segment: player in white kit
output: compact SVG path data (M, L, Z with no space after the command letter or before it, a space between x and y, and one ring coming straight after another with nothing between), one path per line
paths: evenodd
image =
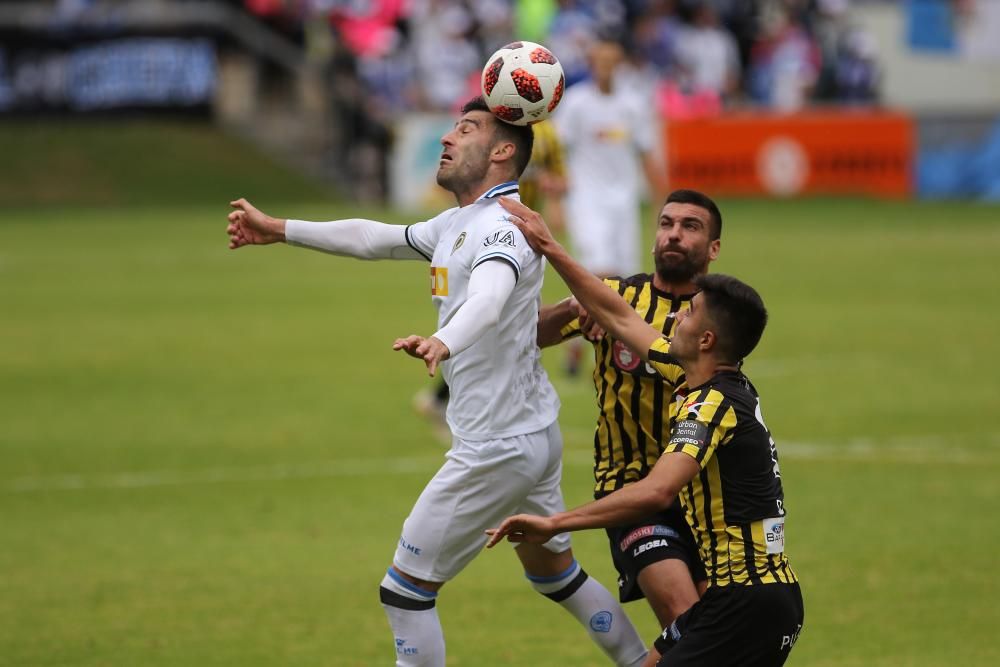
M517 180L531 155L532 131L497 121L479 97L467 104L454 128L443 137L437 182L455 195L458 206L422 223L401 227L358 218L321 223L271 218L242 199L234 202L228 229L231 248L282 241L335 254L366 259L406 259L430 261L432 301L438 310L438 329L431 337L411 336L395 340L394 348L423 359L432 375L439 366L452 391L446 416L454 438L445 463L422 492L404 525L391 566L381 584L380 596L394 634L397 666L444 666L444 640L435 605L439 589L473 559L487 542L483 531L513 513L551 514L564 508L560 486L562 441L557 422L559 401L542 367L535 337L544 264L497 203L500 196L517 196ZM520 545L516 551L533 587L568 610L617 665L641 665L647 650L617 600L599 583L587 575L573 557L568 535L558 535L544 545Z
M647 179L654 201L665 187L655 159L657 133L649 98L625 83L617 71L624 58L622 47L614 41L600 40L592 46L589 55L591 79L569 87L553 118L566 152L568 183L566 219L576 257L585 268L600 276L631 276L640 269L640 241L639 206L643 191L643 178Z

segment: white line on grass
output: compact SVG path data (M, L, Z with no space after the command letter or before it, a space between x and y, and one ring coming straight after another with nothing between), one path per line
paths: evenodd
M232 482L275 481L297 479L423 474L429 476L443 463L443 456L430 457L330 460L305 463L283 463L259 466L212 468L201 470L169 470L111 473L39 475L9 479L0 486L6 493L93 489L137 489L167 486ZM1000 434L992 433L973 438L983 447L975 449L955 445L947 436L933 434L916 438L854 439L840 443L785 441L778 444L781 459L789 460L855 461L920 464L1000 465ZM564 461L567 466L588 467L593 463L592 453L573 446L566 451ZM572 428L567 433L567 439L576 442L588 442L593 434ZM974 439L966 435L961 441L967 442Z
M403 458L332 460L306 463L284 463L260 466L213 468L187 471L173 470L91 474L47 475L16 478L5 483L5 490L11 493L56 490L137 488L192 484L207 484L223 482L272 481L295 479L411 474L432 471L442 463L441 457L431 458Z

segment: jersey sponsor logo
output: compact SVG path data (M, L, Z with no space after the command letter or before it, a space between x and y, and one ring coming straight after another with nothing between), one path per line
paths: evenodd
M589 625L593 631L601 633L608 633L611 629L613 621L613 616L609 611L603 610L596 613L590 618Z
M642 361L640 357L620 341L615 339L612 349L612 355L615 365L620 369L624 371L632 371L636 369Z
M670 546L668 540L664 539L655 539L637 545L632 554L634 558L647 551L657 548L665 548Z
M432 296L448 296L448 271L446 267L438 267L430 266L431 288L431 292Z
M629 138L629 133L627 128L623 126L609 126L611 127L600 128L595 135L595 139L600 142L611 143L625 143Z
M454 244L452 249L451 254L454 254L463 244L465 240L466 236L466 232L463 231L457 238Z
M505 231L499 231L495 232L485 239L484 246L487 247L497 245L505 245L514 249L515 246L515 238L512 230L507 230Z
M784 552L784 518L782 517L763 519L763 530L767 553L771 554L775 554Z
M708 426L702 423L694 420L684 420L677 423L671 433L670 439L668 445L679 444L683 445L688 444L701 448L705 446L708 435Z
M637 528L626 535L620 543L620 550L625 551L633 544L639 540L656 536L664 536L678 539L679 535L674 529L661 525L648 525Z

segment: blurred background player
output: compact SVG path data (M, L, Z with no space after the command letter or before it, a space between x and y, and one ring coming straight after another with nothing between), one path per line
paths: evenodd
M562 198L566 190L566 179L564 153L559 137L551 121L547 120L531 125L535 138L531 158L526 169L518 180L521 199L529 208L544 212L550 225L557 230L563 230L564 223ZM451 438L445 418L449 394L448 386L442 377L432 388L423 389L414 396L414 409L431 422L436 436L442 443L450 443Z
M621 71L625 53L621 43L602 36L589 49L590 79L569 88L553 118L566 151L568 186L566 201L567 229L574 252L583 266L600 277L632 275L639 270L640 206L645 182L654 200L665 188L664 178L655 157L658 133L651 103L641 88L623 85ZM566 366L568 374L577 375L583 344L575 343L570 346Z
M599 413L594 435L594 499L598 499L645 478L660 457L669 434L668 403L676 386L642 361L639 353L611 335L594 340L595 368L593 376ZM719 255L722 219L718 206L706 195L689 189L671 192L658 215L653 253L655 271L622 278L607 278L603 282L616 291L646 322L669 339L675 330L678 314L687 311L697 290L695 279L708 272L709 264ZM705 580L699 554L678 500L668 507L636 522L607 530L612 559L619 574L619 593L622 603L645 598L664 629L699 598L695 583ZM538 340L541 348L579 337L582 332L577 301L573 297L540 310Z

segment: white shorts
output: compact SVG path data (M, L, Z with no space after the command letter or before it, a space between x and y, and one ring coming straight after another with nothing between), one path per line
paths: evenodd
M639 254L640 234L639 205L637 200L613 197L603 200L596 199L590 196L578 197L568 199L567 214L567 225L575 255L580 264L590 271L602 276L631 276L639 271Z
M416 578L433 582L445 582L456 576L484 547L486 540L485 529L498 526L504 518L519 513L550 515L565 510L560 485L561 474L562 438L557 422L544 430L522 436L479 442L468 442L455 438L445 463L424 489L404 524L393 562L396 569ZM551 552L560 553L570 548L570 534L559 534L544 545Z

